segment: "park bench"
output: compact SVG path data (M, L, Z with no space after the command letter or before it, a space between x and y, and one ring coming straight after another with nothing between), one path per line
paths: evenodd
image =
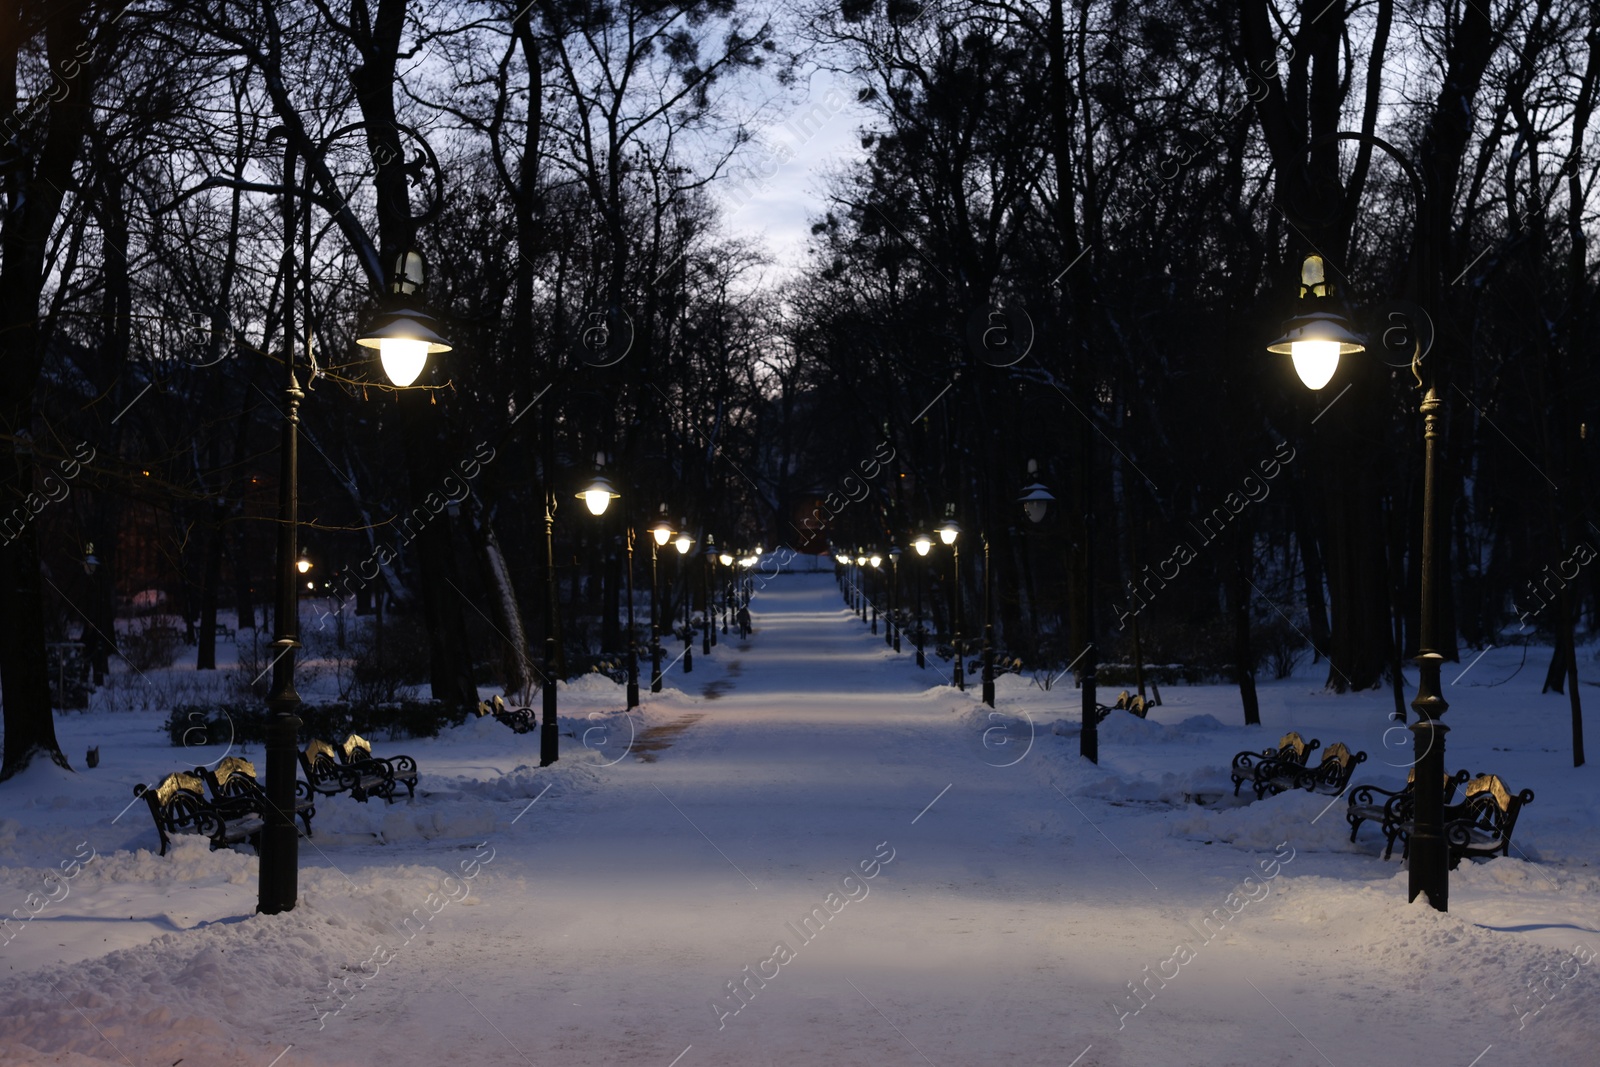
M1281 767L1294 762L1304 768L1312 751L1320 748L1320 741L1315 739L1307 743L1296 731L1290 731L1281 738L1277 748L1268 748L1260 752L1248 751L1239 753L1233 758L1231 778L1234 784L1234 795L1238 796L1240 788L1245 781L1255 782L1258 767L1269 761Z
M1346 817L1351 825L1351 841L1355 842L1357 833L1362 823L1369 820L1377 822L1387 842L1383 857L1389 859L1403 824L1408 825L1412 817L1413 796L1415 773L1414 767L1408 774L1406 784L1402 789L1391 791L1367 783L1353 788L1349 795ZM1470 773L1464 769L1453 775L1446 775L1443 781L1443 800L1446 805L1450 804L1458 788L1470 779Z
M203 779L216 801L239 799L254 801L264 809L271 806L251 761L231 755L220 761L215 768L196 768L194 773ZM295 802L294 813L303 823L306 838L312 837L310 819L315 813L314 795L308 783L297 778L295 782Z
M994 652L994 671L995 677L1009 673L1020 674L1023 668L1023 661L1021 657L998 651ZM980 676L983 666L981 655L968 663L968 675L975 677Z
M216 623L214 626L214 634L216 638L225 639L232 641L236 639L236 631L232 628L222 623Z
M374 764L386 766L392 782L405 785L408 791L408 796L414 798L418 776L416 764L412 757L405 755L382 757L373 755L370 744L358 735L351 733L339 747L339 754L345 766L353 768L365 768ZM392 795L386 799L393 800Z
M1315 766L1303 765L1293 758L1286 759L1264 758L1255 764L1252 784L1258 799L1292 790L1300 790L1333 796L1337 796L1343 793L1356 766L1367 759L1366 752L1351 753L1342 742L1335 742L1326 749L1319 764Z
M347 792L355 799L365 802L372 796L378 796L392 803L396 782L394 766L381 762L350 763L341 758L341 753L325 740L313 738L299 755L308 786L313 792L331 796Z
M520 734L530 732L538 726L538 719L531 708L514 708L507 706L500 696L496 695L492 699L492 705L480 701L478 707L479 716L490 714L498 721Z
M1444 834L1449 851L1451 869L1455 868L1462 857L1508 855L1512 834L1521 809L1533 800L1534 794L1529 788L1512 795L1497 774L1483 774L1467 782L1463 790L1463 800L1457 804L1446 804L1443 814Z
M208 837L212 850L246 841L256 845L265 823L263 805L253 800L239 797L213 801L206 798L201 778L191 772L180 771L167 775L154 789L141 784L134 787L134 795L146 799L160 838L160 855L165 855L175 834L196 833Z
M1125 689L1119 695L1116 701L1111 705L1096 704L1096 723L1103 723L1113 710L1126 710L1142 719L1146 718L1149 710L1154 704L1146 702L1144 696L1132 695Z

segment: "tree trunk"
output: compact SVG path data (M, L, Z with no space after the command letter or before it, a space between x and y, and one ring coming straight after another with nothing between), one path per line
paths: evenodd
M438 498L443 477L438 460L450 454L443 441L431 396L427 392L413 391L399 393L405 452L412 500L419 503L411 513L423 518L415 545L423 611L430 644L430 679L432 696L448 705L474 707L478 699L465 623L466 593L461 589L448 508L433 513L425 501Z
M529 645L506 561L491 523L481 512L475 495L469 494L461 502L464 525L479 563L480 575L489 593L485 607L502 642L505 695L515 703L524 705L530 702L535 676Z
M1255 659L1251 640L1250 609L1253 589L1251 584L1254 561L1253 536L1243 528L1234 533L1234 579L1231 584L1234 637L1235 680L1239 687L1245 725L1260 725L1260 709L1254 670Z
M80 59L89 49L83 1L60 3L43 22L47 64L67 91L38 96L25 107L19 107L18 54L29 42L20 31L27 23L12 7L6 33L0 40L0 113L36 127L25 140L12 136L12 147L25 153L8 168L3 226L0 230L0 398L0 435L0 515L11 516L20 508L27 519L18 534L0 545L0 698L4 704L4 749L0 764L0 781L14 776L41 754L68 768L55 734L45 657L45 635L37 524L31 520L44 504L34 491L34 457L31 451L33 400L41 369L40 301L45 279L45 249L86 136L95 88L91 64Z

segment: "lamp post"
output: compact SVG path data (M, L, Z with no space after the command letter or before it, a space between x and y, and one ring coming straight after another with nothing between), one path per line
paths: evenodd
M874 576L869 579L873 583L874 591L877 595L871 598L872 602L871 608L872 612L871 627L872 634L876 635L878 631L878 619L879 613L878 600L882 595L880 571L883 556L874 553L868 556L868 563L873 570Z
M939 527L938 534L941 542L953 549L954 608L953 615L955 660L954 683L958 690L964 691L964 669L962 651L962 628L963 616L959 561L959 547L958 540L961 530L954 517L954 503L947 505L945 522Z
M680 524L680 531L673 543L679 553L679 573L683 580L685 607L685 618L683 666L684 673L691 673L693 668L693 646L691 576L686 573L685 558L694 544L694 539L687 534L687 518Z
M540 767L552 765L559 760L559 741L557 680L561 672L557 636L558 596L555 580L553 534L556 499L553 483L553 426L546 419L546 494L545 523L547 624L545 643L545 670L543 683L540 734ZM596 455L596 473L574 497L584 501L589 512L596 517L603 516L611 501L621 497L603 473L604 452Z
M716 642L713 613L711 571L718 552L713 535L708 534L701 554L702 562L701 573L704 608L702 619L702 655L709 655L711 648Z
M294 367L294 330L291 324L294 299L285 300L285 365L288 370L285 417L281 433L277 594L272 685L267 701L271 713L266 730L266 787L269 810L259 839L258 911L269 915L294 909L298 893L298 836L293 822L295 758L301 721L297 715L301 702L294 683L295 651L298 647L298 591L296 587L297 463L299 404L303 397ZM294 214L288 191L294 167L291 146L285 173L285 268L292 273Z
M1448 848L1442 829L1445 736L1449 729L1439 721L1448 708L1440 682L1442 656L1437 599L1444 582L1438 553L1439 503L1437 464L1444 423L1444 403L1438 390L1435 363L1422 357L1421 322L1414 322L1409 335L1413 348L1411 367L1422 395L1418 410L1423 420L1424 457L1418 689L1411 705L1419 718L1408 727L1414 734L1414 828L1410 839L1408 900L1424 892L1435 910L1448 911ZM1365 352L1364 342L1352 332L1343 304L1335 294L1320 256L1310 255L1302 261L1299 313L1285 322L1283 335L1267 350L1290 355L1302 383L1314 390L1324 388L1336 373L1339 357ZM1413 187L1416 214L1411 284L1426 314L1437 302L1438 279L1431 259L1433 218L1425 184L1408 158L1390 143L1371 134L1339 132L1313 142L1352 139L1384 151L1401 167Z
M902 550L897 546L891 545L888 554L891 564L890 589L888 601L889 611L889 642L896 653L901 652L901 627L897 623L897 614L899 594L898 581L898 563Z
M735 558L725 550L717 558L723 569L722 573L723 577L720 586L723 600L722 623L722 631L724 635L728 635L732 611L732 593L733 573L731 568Z
M1083 677L1084 692L1082 714L1083 725L1080 737L1080 754L1094 762L1098 763L1098 727L1094 672L1096 653L1091 636L1080 659L1085 663ZM1029 459L1026 472L1032 481L1023 490L1018 502L1022 504L1025 516L1036 525L1044 520L1055 497L1037 477L1037 461ZM1086 592L1090 609L1094 606L1091 590ZM1087 617L1092 628L1092 613Z
M627 617L628 632L627 649L627 676L626 691L627 707L631 709L640 706L639 664L634 606L633 573L633 560L635 532L630 521L625 530Z
M280 268L285 279L284 322L286 384L284 421L281 429L276 593L271 690L266 700L271 713L265 730L265 791L267 806L259 839L258 912L274 915L295 908L298 894L298 833L294 820L300 697L295 688L295 654L298 649L299 575L309 571L312 562L297 551L298 502L297 461L299 406L305 395L299 386L294 357L295 230L294 177L298 165L294 139L286 137L283 198L284 244ZM428 354L451 351L451 344L439 333L437 321L418 306L418 295L425 281L425 262L419 252L407 252L397 262L384 303L357 344L377 349L383 369L395 386L407 387L420 375Z
M993 639L992 582L990 560L990 543L986 530L982 533L983 563L983 586L984 624L982 658L983 670L981 691L983 703L993 708L995 704L994 658Z
M660 628L660 591L658 571L658 551L672 539L674 532L666 517L667 511L664 502L660 507L659 518L650 531L652 539L651 550L651 651L652 671L650 688L654 694L662 691Z
M913 632L917 666L925 669L924 634L922 621L923 607L923 573L926 567L918 567L914 582L915 586L915 620ZM931 549L932 541L926 533L920 531L913 542L913 547L919 557L926 557Z

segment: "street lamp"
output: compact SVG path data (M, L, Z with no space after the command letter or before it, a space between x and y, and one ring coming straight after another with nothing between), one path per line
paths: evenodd
M652 539L651 550L651 579L652 583L651 618L651 651L652 665L651 692L659 693L662 689L659 600L660 594L658 571L658 551L672 539L674 531L667 519L667 507L664 502L660 507L658 520L650 530Z
M901 555L901 548L892 545L888 552L891 565L890 588L888 603L889 612L888 635L887 639L896 653L901 651L901 627L896 624L899 592L898 585L898 562Z
M1086 663L1082 674L1084 688L1082 718L1082 731L1080 735L1080 754L1098 763L1098 712L1095 689L1095 651L1091 639L1080 659ZM1026 517L1035 524L1042 522L1056 498L1038 478L1037 460L1029 459L1026 472L1031 481L1023 490L1018 502L1022 504Z
M982 677L981 696L983 702L992 709L995 705L994 649L993 640L992 575L990 551L990 541L986 530L981 533L983 553L983 599L984 621L982 656Z
M625 687L627 708L639 707L638 660L636 643L632 577L634 528L629 524L625 529L626 583L628 622L626 673ZM621 495L603 472L605 452L595 454L596 472L575 497L583 500L590 514L596 517L604 515L612 500L620 499Z
M1413 346L1411 367L1423 396L1418 407L1423 419L1424 457L1418 689L1411 705L1419 718L1409 726L1414 736L1414 824L1410 840L1408 900L1424 892L1435 910L1448 911L1449 851L1443 835L1443 793L1445 736L1449 729L1439 721L1448 708L1439 679L1442 660L1437 599L1444 582L1437 547L1439 500L1436 472L1445 418L1444 404L1438 390L1435 361L1425 359L1420 330L1426 323L1414 322L1410 336ZM1327 280L1321 256L1309 255L1301 263L1300 312L1285 323L1283 336L1269 346L1269 352L1290 354L1303 383L1318 390L1333 376L1339 355L1360 354L1366 347L1350 330L1344 309ZM1426 319L1427 308L1437 306L1438 277L1433 265L1432 213L1427 189L1411 161L1388 141L1367 133L1338 132L1313 141L1312 145L1332 140L1354 140L1387 153L1407 175L1414 193L1415 222L1411 285Z
M946 518L937 531L942 544L952 547L954 564L953 576L954 582L954 606L953 617L955 661L953 681L957 689L964 691L964 666L962 660L962 629L963 615L960 577L958 540L961 530L954 516L955 504L947 504Z
M1268 352L1290 355L1297 374L1306 386L1314 391L1324 388L1334 375L1341 356L1362 353L1366 347L1351 331L1349 321L1331 283L1327 279L1324 261L1320 255L1307 255L1302 263L1300 292L1301 312L1285 322L1283 335L1268 347Z
M871 601L871 633L876 635L878 631L878 620L879 610L877 601L878 597L874 596ZM867 562L875 572L880 569L882 561L881 555L874 553L867 557ZM881 581L874 577L869 579L873 583L874 593L881 593Z
M603 473L602 466L604 453L596 456L596 472L584 488L576 494L576 498L583 500L591 514L598 517L604 514L612 500L619 499L620 495L609 480Z
M723 566L723 576L721 584L723 603L723 613L722 632L725 636L729 632L732 610L732 593L733 573L731 568L736 559L725 550L718 557L718 562Z
M915 580L915 621L913 633L918 668L925 668L924 635L922 622L923 604L923 573L927 567L923 566L918 569ZM913 547L919 557L926 557L930 551L933 543L927 533L919 531L913 542Z
M684 579L685 619L683 669L684 673L691 673L693 665L692 618L692 598L690 594L692 578L685 573L684 559L694 544L694 540L687 532L688 521L685 517L680 525L680 531L673 543L680 555L679 573Z
M1043 520L1047 513L1049 504L1056 499L1042 483L1037 480L1037 460L1029 459L1027 466L1028 476L1034 480L1024 488L1019 501L1023 506L1026 517L1032 522L1037 524Z
M710 574L719 551L715 544L714 535L707 534L701 555L703 564L701 569L703 601L702 654L709 655L711 648L717 641L713 621L711 582Z
M438 322L420 306L419 294L426 280L426 261L421 253L413 250L404 254L397 265L395 278L383 303L366 331L355 340L358 345L377 349L384 373L395 386L403 388L412 385L422 372L428 355L452 351L452 344L441 335Z
M275 627L272 687L266 701L271 712L265 732L265 790L267 810L259 837L258 912L272 915L294 909L298 894L298 833L294 820L300 697L295 688L295 651L302 646L298 639L299 577L311 569L311 560L297 550L298 514L298 442L299 406L305 395L298 383L294 354L296 333L294 315L296 213L294 199L297 148L293 137L286 137L282 209L284 237L280 266L288 296L282 303L286 369L285 414L281 429ZM420 293L425 281L425 261L419 252L409 251L397 260L386 297L366 331L356 339L359 346L377 349L386 376L400 389L412 384L422 372L428 354L451 351L432 316L420 308Z

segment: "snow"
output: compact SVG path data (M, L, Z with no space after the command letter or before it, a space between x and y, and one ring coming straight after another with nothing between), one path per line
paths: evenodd
M169 747L159 707L62 715L57 729L78 773L42 764L0 787L0 904L13 917L0 940L0 1064L398 1064L1003 1064L1258 1064L1460 1064L1592 1063L1600 940L1599 787L1571 763L1566 698L1541 695L1517 648L1493 649L1449 686L1447 766L1499 773L1512 789L1534 788L1509 858L1464 863L1452 876L1449 913L1406 902L1407 874L1369 824L1352 844L1341 801L1305 794L1233 799L1227 773L1234 752L1271 746L1286 730L1369 753L1354 778L1396 789L1405 779L1411 735L1389 720L1389 693L1334 696L1319 688L1321 667L1261 687L1262 727L1245 727L1231 686L1168 687L1147 721L1117 711L1101 726L1099 766L1078 758L1078 691L1003 675L993 712L906 653L896 655L844 608L829 574L787 574L762 580L748 643L732 634L629 715L618 686L595 674L561 687L562 760L539 769L537 738L479 718L430 740L373 741L377 753L409 752L422 772L415 801L319 800L293 912L256 916L256 857L181 839L165 858L133 785L223 754ZM98 743L101 766L83 770L75 754Z

